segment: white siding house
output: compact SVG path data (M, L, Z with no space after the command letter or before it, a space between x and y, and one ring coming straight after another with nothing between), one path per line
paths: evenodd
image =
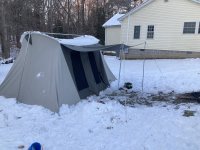
M118 19L120 21L121 25L120 43L135 47L130 48L127 55L128 58L135 57L132 55L141 55L141 49L145 49L146 58L151 58L155 53L155 57L162 58L166 58L171 57L175 58L188 57L200 57L200 49L200 0L147 0L123 16ZM187 56L180 56L183 55L187 54ZM161 55L157 57L156 54ZM137 51L130 51L133 50L139 50Z
M105 23L104 22L103 26L105 29L105 45L109 45L118 44L120 43L121 31L121 23L117 20L125 14L118 14L118 13L111 18Z

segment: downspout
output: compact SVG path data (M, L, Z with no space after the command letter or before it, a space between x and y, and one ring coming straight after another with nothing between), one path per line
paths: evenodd
M128 45L129 36L128 36L130 24L130 15L128 15L128 21L127 34L126 41L126 45Z

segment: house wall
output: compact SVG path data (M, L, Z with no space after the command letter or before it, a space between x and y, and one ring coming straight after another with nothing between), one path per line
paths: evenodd
M120 44L120 39L121 27L119 26L112 26L110 27L106 27L105 30L105 45Z
M129 49L129 51L128 53L124 55L122 53L121 58L124 59L175 59L192 58L200 58L200 52L188 51L182 51L166 50L155 50L147 49L149 50L133 49Z
M125 18L121 23L121 39L122 43L127 44L133 46L142 43L146 41L146 49L157 50L166 50L187 51L200 51L200 34L198 34L198 31L200 19L200 4L196 3L191 0L168 0L168 2L164 2L164 0L155 0L149 4L131 15ZM183 30L184 22L193 22L196 22L196 34L183 34ZM154 25L154 39L147 39L147 29L148 25ZM134 25L140 25L141 27L140 35L140 39L133 39L134 29ZM143 45L133 47L139 49L143 49L145 44L141 44ZM126 36L128 32L128 37Z

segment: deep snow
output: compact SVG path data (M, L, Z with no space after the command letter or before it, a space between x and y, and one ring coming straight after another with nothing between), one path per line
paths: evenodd
M63 150L67 149L72 150L135 150L200 150L200 106L196 104L181 104L178 106L170 104L159 104L152 107L145 106L129 107L126 108L115 100L110 101L106 98L106 94L117 90L117 85L118 81L115 81L108 90L101 92L100 96L92 96L74 106L70 106L64 105L60 110L60 114L55 114L39 106L33 106L22 104L16 104L15 99L6 99L0 96L0 149L5 150L15 150L20 145L24 145L26 150L31 143L36 141L41 143L45 150ZM173 90L177 92L185 92L199 90L200 84L200 59L185 59L181 60L146 60L145 65L144 92L149 93L155 93L159 91L168 92ZM133 82L134 90L141 91L142 71L143 60L128 60L122 62L122 68L120 86L126 81ZM114 57L105 56L107 62L114 74L118 77L119 65L119 61ZM11 65L0 65L0 82L4 79ZM184 110L191 110L196 111L195 116L191 117L183 117ZM97 102L101 99L106 103L104 104Z

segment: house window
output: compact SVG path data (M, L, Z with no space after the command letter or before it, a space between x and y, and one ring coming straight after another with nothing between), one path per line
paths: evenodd
M139 39L140 37L140 26L135 26L134 29L134 39Z
M195 33L196 23L197 22L184 22L184 26L183 33L186 34L194 34Z
M147 39L153 39L154 37L154 25L148 25L147 34Z
M129 52L129 48L124 48L124 54L128 54Z

